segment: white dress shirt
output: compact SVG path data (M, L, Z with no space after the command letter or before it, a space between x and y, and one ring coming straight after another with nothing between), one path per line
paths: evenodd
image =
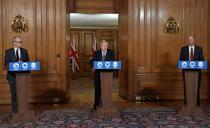
M20 60L21 58L21 53L20 48L14 48L15 54L16 57L16 52L18 49L18 53Z
M102 51L102 56L106 56L106 52L108 51Z
M194 56L195 46L195 45L190 46L189 44L189 61L190 59L191 49L193 50L193 54Z

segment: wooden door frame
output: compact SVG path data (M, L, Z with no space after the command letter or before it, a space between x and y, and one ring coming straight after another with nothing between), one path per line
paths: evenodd
M120 26L119 24L118 30L118 41L119 43L122 39L125 43L126 51L122 51L127 53L127 55L125 57L123 54L121 58L120 53L121 52L117 46L118 52L118 56L120 60L122 59L124 65L122 71L120 71L119 76L119 94L122 98L126 99L131 100L133 99L131 95L132 95L130 86L128 86L130 79L129 80L128 63L128 49L129 51L128 44L128 37L127 40L123 40L126 39L122 36L126 36L124 34L120 34ZM128 0L113 0L114 4L115 4L114 8L112 12L107 11L109 12L94 9L91 11L86 12L89 14L94 14L98 13L102 14L107 13L118 13L120 17L121 13L120 8L122 8L125 6L127 6L127 10L128 8ZM68 17L67 21L70 27L70 13L84 13L84 11L78 10L76 9L75 4L75 0L67 0L67 13ZM68 72L67 73L68 85L67 89L69 89L68 92L67 97L69 100L70 96L70 92L69 94L71 83L71 79L69 79L71 74L70 75L69 62L69 56L67 59L67 68ZM70 43L70 29L71 28L67 27L69 35L67 35L67 43L71 44ZM122 17L124 17L122 20L126 17L125 16L128 18L128 10L125 11L127 12L127 14ZM126 22L125 20L126 26L128 28L127 20ZM121 19L119 18L119 23ZM69 51L68 49L67 52ZM123 86L125 86L125 89L124 87ZM122 89L120 88L123 87ZM125 5L124 3L125 1ZM122 86L120 85L122 84ZM120 38L121 37L123 38Z

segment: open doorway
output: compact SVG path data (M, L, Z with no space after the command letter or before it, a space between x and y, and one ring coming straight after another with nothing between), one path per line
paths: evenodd
M92 51L100 49L100 40L107 40L109 43L109 48L115 52L115 59L118 60L118 14L88 14L74 13L70 13L70 27L69 25L71 41L69 47L70 46L75 50L73 55L77 58L77 60L69 59L70 74L71 84L69 92L71 98L71 102L83 102L92 103L94 99L94 83L92 70L90 64L90 60L94 52ZM118 72L114 72L113 93L113 101L117 101L122 100L119 96Z

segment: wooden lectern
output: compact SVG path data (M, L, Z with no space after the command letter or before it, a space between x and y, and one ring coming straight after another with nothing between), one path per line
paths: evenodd
M35 70L40 70L40 62L13 62L9 64L9 71L14 72L15 72L16 76L16 85L17 109L17 113L12 114L12 118L9 121L9 123L13 123L33 121L37 119L36 118L34 111L30 111L29 108L29 104L28 106L29 100L29 90L30 84L29 86L30 76L30 71Z
M17 93L16 91L17 99L17 113L16 113L12 115L12 120L11 118L10 123L23 122L33 121L37 119L36 118L34 111L29 111L28 103L29 95L29 87L30 73L18 72L20 73L16 73L16 89Z
M207 68L207 61L179 61L178 65L179 69L184 69L185 77L184 77L186 92L186 96L187 104L182 107L181 111L178 112L181 114L187 116L200 116L204 114L203 109L199 106L197 106L197 95L199 90L198 89L198 79L199 71L202 70L206 70Z
M188 116L194 116L203 115L203 109L201 107L197 106L197 91L200 91L196 89L198 88L198 71L196 70L186 70L184 75L185 75L186 97L187 102L186 106L183 106L181 112L180 110L180 114L182 114Z
M120 115L120 114L117 108L112 106L112 90L113 78L113 74L112 70L121 69L121 61L95 61L94 64L94 69L99 69L101 70L100 74L101 84L101 93L102 107L97 109L98 110L94 113L94 117L98 118L111 117L119 117Z
M97 112L93 115L98 118L111 117L117 117L119 116L119 112L118 112L117 108L112 106L112 92L113 76L113 72L102 72L100 73L101 81L101 91L102 107L100 108L98 108Z

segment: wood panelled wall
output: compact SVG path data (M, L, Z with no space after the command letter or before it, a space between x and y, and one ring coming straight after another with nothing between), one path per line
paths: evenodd
M132 55L128 53L130 52L128 46L129 46L128 39L128 18L128 0L120 0L119 21L119 36L118 53L119 53L118 56L119 60L121 60L123 65L122 68L119 73L119 95L124 98L127 99L128 99L129 94L133 93L130 91L132 90L131 87L133 86L129 86L129 84L132 80L131 81L132 77L129 77L129 73L131 72L129 68L128 67L128 60L129 62Z
M197 44L203 47L204 55L208 61L210 55L207 51L208 42L207 38L208 24L208 0L154 0L122 0L122 3L120 0L120 25L119 32L120 42L124 45L119 47L119 58L126 61L124 65L127 65L123 69L121 73L120 87L125 93L120 92L122 96L131 100L135 98L136 95L153 96L159 96L160 99L183 99L183 86L181 74L181 71L177 69L177 63L181 46L187 45L186 40L187 36L191 34L196 35L197 39ZM180 31L176 34L167 34L163 32L163 27L167 18L171 17L171 16L175 18L180 25ZM203 99L207 99L207 74L205 71L202 78L201 93ZM126 95L126 89L128 89L128 95ZM128 33L124 32L128 29Z
M119 9L119 1L121 0L67 0L67 11L72 13L76 12L77 13L118 13Z
M30 93L30 98L31 102L39 102L60 101L64 101L67 97L66 98L67 90L67 66L66 68L67 60L67 47L66 38L69 34L65 31L70 27L66 27L66 1L64 0L5 0L0 0L0 64L0 103L10 103L10 95L9 86L6 80L6 70L4 66L4 60L5 50L12 47L12 38L16 35L20 36L24 42L23 43L23 47L27 49L29 53L31 61L41 61L41 70L38 72L32 72L30 84L31 88ZM12 19L18 14L22 15L27 20L29 27L29 31L26 33L17 34L12 31L10 27Z
M207 0L122 0L74 0L72 5L70 0L55 0L0 0L0 89L0 103L10 103L10 96L9 87L6 80L6 70L4 66L4 51L12 46L11 38L16 35L20 36L24 41L23 46L28 49L32 61L39 60L42 65L41 71L32 73L30 99L32 102L49 101L63 101L68 98L69 80L69 60L68 56L70 36L69 29L69 17L65 12L100 13L115 13L119 11L120 15L119 23L119 39L118 50L119 57L123 62L123 68L120 73L120 95L130 100L134 99L135 95L141 95L158 96L162 99L183 99L183 87L181 73L177 68L177 62L181 46L186 45L186 37L191 34L197 35L197 43L203 47L205 57L209 62L210 58L210 7L210 2ZM14 34L10 29L12 19L19 14L25 17L29 25L29 33ZM163 33L163 24L169 16L173 16L180 24L180 32L176 34L167 34ZM202 82L202 98L206 99L208 94L207 90L210 90L208 86L207 72L204 72Z
M209 53L210 55L210 2L208 2L208 28L207 26L208 30L208 38L207 41L208 39L207 52L210 57ZM210 68L208 68L208 98L210 101ZM208 67L210 67L210 63L208 63ZM210 58L209 56L208 61Z

